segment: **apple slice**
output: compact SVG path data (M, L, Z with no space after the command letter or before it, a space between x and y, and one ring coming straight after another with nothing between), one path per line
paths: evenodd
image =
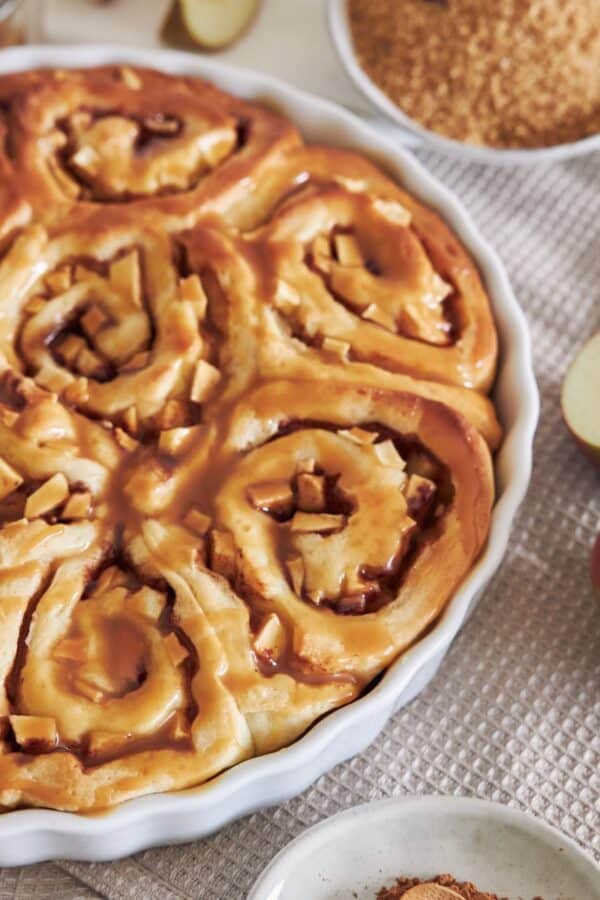
M260 0L180 0L182 21L187 31L193 40L202 47L208 49L217 49L222 48L230 44L241 35L260 6Z
M598 600L600 601L600 534L598 534L592 552L590 563L590 574L592 583Z
M462 895L448 888L432 882L430 883L422 883L409 889L403 896L404 900L462 900Z
M597 332L582 348L567 371L562 390L561 402L563 414L566 424L583 453L596 465L600 466L600 332Z

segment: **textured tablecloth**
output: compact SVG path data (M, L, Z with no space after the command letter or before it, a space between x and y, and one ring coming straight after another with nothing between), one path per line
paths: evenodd
M419 152L420 159L463 199L483 232L500 252L531 326L537 376L542 398L542 415L535 446L535 466L529 494L515 523L507 557L470 621L458 637L432 684L409 706L398 713L367 752L327 774L301 796L276 809L255 814L206 839L186 846L152 850L113 864L58 863L0 872L0 900L39 898L88 898L241 900L268 861L294 836L327 816L361 802L393 795L437 793L484 797L528 810L568 833L600 861L600 605L595 602L588 578L589 549L600 524L600 477L576 450L561 421L558 396L565 370L577 347L600 326L600 154L562 165L506 170L457 163L431 153Z

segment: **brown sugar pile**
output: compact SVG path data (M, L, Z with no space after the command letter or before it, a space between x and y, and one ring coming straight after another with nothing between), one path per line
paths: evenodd
M469 143L503 147L535 147L570 142L600 131L600 0L347 0L351 27L358 61L369 76L400 108L426 128Z
M377 900L399 900L411 889L420 884L436 884L449 889L453 891L465 900L508 900L508 898L501 898L497 895L481 891L469 882L460 882L456 880L450 874L443 874L430 879L426 882L416 878L400 877L392 888L382 888L377 894ZM532 900L543 900L540 896Z

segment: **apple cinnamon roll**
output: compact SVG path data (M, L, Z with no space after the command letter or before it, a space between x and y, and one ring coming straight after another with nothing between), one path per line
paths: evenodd
M205 209L226 212L234 220L249 190L260 189L262 171L274 165L287 150L300 142L293 125L267 108L242 101L201 80L167 75L153 70L114 66L83 70L40 71L4 76L0 81L0 104L4 105L11 132L10 155L13 171L39 222L55 222L75 211L99 205L128 206L135 216L161 217L176 228L192 224Z
M177 248L167 235L118 221L111 223L91 217L78 229L51 235L40 225L24 229L15 239L0 265L0 350L14 369L30 374L37 384L59 395L62 402L88 416L108 421L135 439L178 428L192 428L201 421L203 406L223 390L234 389L223 377L223 368L233 364L225 334L227 323L222 315L217 326L207 319L207 299L200 277L183 273L177 262ZM237 381L244 378L241 369Z
M324 393L316 383L282 382L266 385L238 403L229 424L220 467L214 468L210 487L189 485L184 494L186 503L197 496L188 513L191 525L206 534L205 565L225 578L248 605L256 622L275 614L288 635L280 650L282 667L292 665L302 672L352 676L366 683L425 630L435 620L476 559L486 539L493 496L493 483L489 452L482 438L460 415L441 404L416 395L331 383Z
M382 208L371 195L359 195L335 186L295 202L269 225L248 236L232 235L211 225L198 227L182 238L188 268L205 278L210 272L214 307L230 311L232 340L237 349L237 371L254 371L257 378L335 379L411 392L446 403L468 417L494 450L500 442L501 429L492 403L486 396L461 384L436 379L440 371L427 371L428 349L423 333L436 340L436 331L445 336L447 324L442 303L428 305L439 279L412 232L389 217L405 215L390 202ZM374 253L386 255L398 274L398 280L373 275L355 234L337 229L354 221ZM388 307L414 323L413 336L398 335L382 311ZM418 365L412 366L404 345L409 345ZM408 247L405 257L399 252L398 241ZM342 291L354 298L354 306L341 295ZM415 282L405 290L403 279ZM444 353L449 345L439 344Z
M39 550L31 539L15 560L16 542L11 541L6 555L0 535L0 553L3 557L0 605L11 608L16 586L23 599L13 611L12 638L0 655L0 668L6 688L0 707L0 806L13 807L25 804L71 810L99 809L151 791L172 790L199 783L252 754L253 743L246 721L222 679L226 666L224 651L201 608L188 591L164 582L140 540L119 545L86 544L89 535L73 527L59 549L60 561L52 558L52 544L46 541L42 555L52 571L36 584L27 584L24 571ZM24 595L25 586L32 591L29 604Z
M488 299L473 263L443 222L382 176L374 191L367 181L338 174L328 183L309 182L278 206L268 223L255 233L264 269L266 297L285 319L291 332L300 340L323 342L327 338L346 344L352 359L389 371L485 391L489 388L495 371L497 340ZM336 151L331 151L333 168L336 162Z

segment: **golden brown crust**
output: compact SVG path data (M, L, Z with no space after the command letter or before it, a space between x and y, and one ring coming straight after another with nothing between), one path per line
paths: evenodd
M303 148L293 125L274 113L229 96L203 82L138 69L108 67L84 72L29 72L0 80L0 807L40 806L94 811L146 793L195 786L245 758L286 746L330 710L352 700L435 620L476 559L486 540L493 494L490 452L500 441L500 427L485 391L494 375L496 336L485 293L472 261L442 221L357 155L326 148Z

